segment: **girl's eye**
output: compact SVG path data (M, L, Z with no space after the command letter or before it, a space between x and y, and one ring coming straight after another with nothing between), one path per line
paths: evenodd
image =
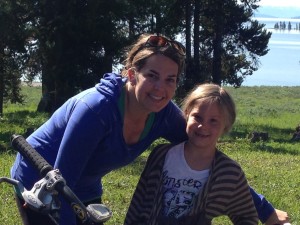
M194 119L199 122L201 121L201 117L198 115L194 115Z
M211 123L215 124L219 122L218 121L217 119L211 119Z

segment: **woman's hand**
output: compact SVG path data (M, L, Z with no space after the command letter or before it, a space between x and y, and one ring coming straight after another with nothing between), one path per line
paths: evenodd
M289 223L289 219L288 214L287 212L276 209L275 210L268 219L265 224L268 225L284 225L285 223Z

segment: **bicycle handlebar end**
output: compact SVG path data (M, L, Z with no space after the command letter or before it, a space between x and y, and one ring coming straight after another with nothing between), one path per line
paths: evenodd
M47 173L53 169L53 167L36 151L26 140L22 135L19 135L13 134L11 138L11 143L12 147L22 154L40 173L43 178Z

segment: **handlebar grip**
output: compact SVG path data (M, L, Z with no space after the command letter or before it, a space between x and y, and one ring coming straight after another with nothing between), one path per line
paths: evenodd
M24 157L28 160L29 160L32 165L37 169L42 177L44 177L47 173L53 169L53 167L36 151L26 140L23 136L14 134L11 138L11 145Z

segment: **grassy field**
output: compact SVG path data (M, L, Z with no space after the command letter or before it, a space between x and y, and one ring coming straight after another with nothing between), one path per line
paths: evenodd
M300 225L300 142L291 142L291 138L296 126L300 123L300 87L244 87L237 89L227 87L237 102L238 117L231 133L220 140L219 148L242 165L251 186L259 193L263 194L275 207L288 212L293 225ZM17 105L5 104L4 109L4 114L0 122L0 176L9 176L9 170L13 162L15 155L9 144L9 138L13 133L24 134L27 128L37 127L47 119L48 115L35 112L41 93L40 87L24 87L24 93L27 97L25 105ZM104 178L104 193L103 200L113 211L113 218L105 224L122 224L129 202L137 181L145 163L150 149L159 142L164 140L160 140L155 143L132 164L111 173ZM1 224L12 225L21 225L14 201L12 187L1 182L0 187L0 212ZM251 143L249 139L253 131L269 133L269 140ZM213 221L213 225L223 225L232 224L223 216Z

